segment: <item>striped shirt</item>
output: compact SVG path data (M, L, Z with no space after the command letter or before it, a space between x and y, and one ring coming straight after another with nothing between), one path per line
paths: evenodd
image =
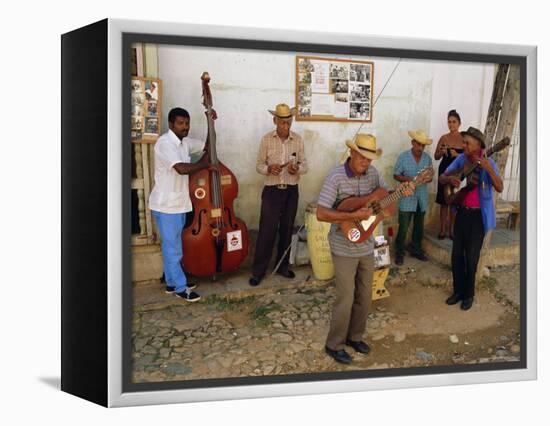
M283 142L277 134L276 129L264 135L261 141L256 166L257 172L266 176L265 185L269 186L281 184L294 185L298 184L299 176L306 173L308 169L307 163L304 152L304 147L302 139L299 135L291 131L288 138ZM290 162L293 153L296 153L296 158L299 169L295 175L291 175L286 166L279 175L274 175L268 174L268 165L281 165Z
M419 163L416 162L411 150L409 150L400 154L394 168L394 175L399 175L411 177L415 176L423 169L432 165L432 161L430 157L427 153L423 152ZM421 212L426 212L428 205L428 189L427 184L423 184L417 186L413 195L409 197L402 197L399 202L399 210L405 212L416 212L419 204Z
M340 201L351 196L363 196L369 194L379 187L390 189L375 167L371 164L365 173L359 176L355 176L348 165L349 159L342 165L338 166L331 171L325 180L318 199L318 205L331 209ZM337 256L350 257L361 257L373 254L374 240L372 236L368 239L361 243L354 243L348 240L340 229L339 224L332 223L328 238L332 253Z

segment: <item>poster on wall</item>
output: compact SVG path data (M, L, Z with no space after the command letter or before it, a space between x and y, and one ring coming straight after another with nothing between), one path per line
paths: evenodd
M131 138L133 143L154 143L158 138L160 133L159 122L161 106L160 107L161 97L161 82L159 79L147 78L133 76L131 82Z
M296 56L296 104L298 108L297 121L349 121L372 122L372 96L374 63L367 61L352 61L339 59Z

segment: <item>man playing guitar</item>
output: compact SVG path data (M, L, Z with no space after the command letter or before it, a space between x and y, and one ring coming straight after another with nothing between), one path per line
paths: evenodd
M460 187L462 179L451 175L477 163L479 172L468 175L467 185L453 196L451 201L458 209L454 229L454 236L452 252L453 293L445 302L451 306L461 301L461 309L466 310L470 309L474 301L475 279L476 271L485 234L496 227L496 217L493 196L493 188L500 193L503 189L503 182L498 173L498 168L493 160L484 156L485 138L481 131L473 127L469 127L467 131L461 132L464 139L464 153L459 155L439 177L439 182L444 185L449 184L456 188Z
M369 219L372 215L381 213L381 207L378 202L354 211L339 211L334 207L341 201L349 197L360 197L371 193L381 187L389 189L377 169L370 163L381 156L382 150L376 148L376 138L369 134L358 134L354 141L347 141L346 145L350 148L350 156L344 164L334 168L326 178L318 200L317 216L318 220L333 223L328 237L335 269L336 297L333 308L331 322L325 348L326 353L338 362L348 364L352 362L352 358L344 349L347 344L359 353L368 354L371 349L362 339L366 328L366 322L371 303L374 262L373 257L373 237L358 242L348 239L341 229L341 225L348 221L357 221ZM399 184L398 191L406 196L412 195L415 189L411 181Z

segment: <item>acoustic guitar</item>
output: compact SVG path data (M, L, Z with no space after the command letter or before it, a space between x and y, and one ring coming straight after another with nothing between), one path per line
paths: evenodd
M458 199L461 198L455 196L456 192L462 189L464 189L467 183L466 179L473 173L479 173L479 167L477 163L476 164L472 164L466 167L462 170L458 171L453 174L449 175L450 176L458 177L461 180L462 184L460 187L456 188L449 184L444 186L444 197L446 204L450 205L452 204L456 204ZM505 137L500 141L496 144L487 149L484 154L486 158L488 158L507 147L510 143L510 137Z
M377 202L380 207L380 211L376 214L371 215L368 219L348 221L341 223L340 228L348 240L354 243L361 243L370 237L381 220L395 212L395 202L403 196L404 186L400 184L394 192L390 193L382 187L378 188L369 194L364 196L352 197L344 198L336 207L336 211L353 212L362 208L373 208L373 203ZM429 182L433 177L434 171L431 166L421 170L411 182L413 188L417 186Z

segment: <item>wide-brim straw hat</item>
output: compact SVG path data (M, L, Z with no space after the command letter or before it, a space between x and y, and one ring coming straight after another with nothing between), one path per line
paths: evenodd
M357 134L354 140L347 140L346 143L347 147L357 152L366 158L373 160L378 159L382 154L382 149L377 149L376 142L376 137L371 134L363 134L359 133L361 134Z
M287 104L283 103L277 105L276 106L275 110L268 110L272 115L276 117L284 120L288 120L293 118L297 111L297 107L290 108Z
M473 127L469 127L466 131L462 131L461 134L462 136L467 135L468 135L480 141L481 145L482 148L485 149L485 137L483 133L478 129Z
M410 130L412 131L408 131L408 135L414 140L419 143L423 145L428 145L432 144L433 140L427 136L425 132L422 130Z

